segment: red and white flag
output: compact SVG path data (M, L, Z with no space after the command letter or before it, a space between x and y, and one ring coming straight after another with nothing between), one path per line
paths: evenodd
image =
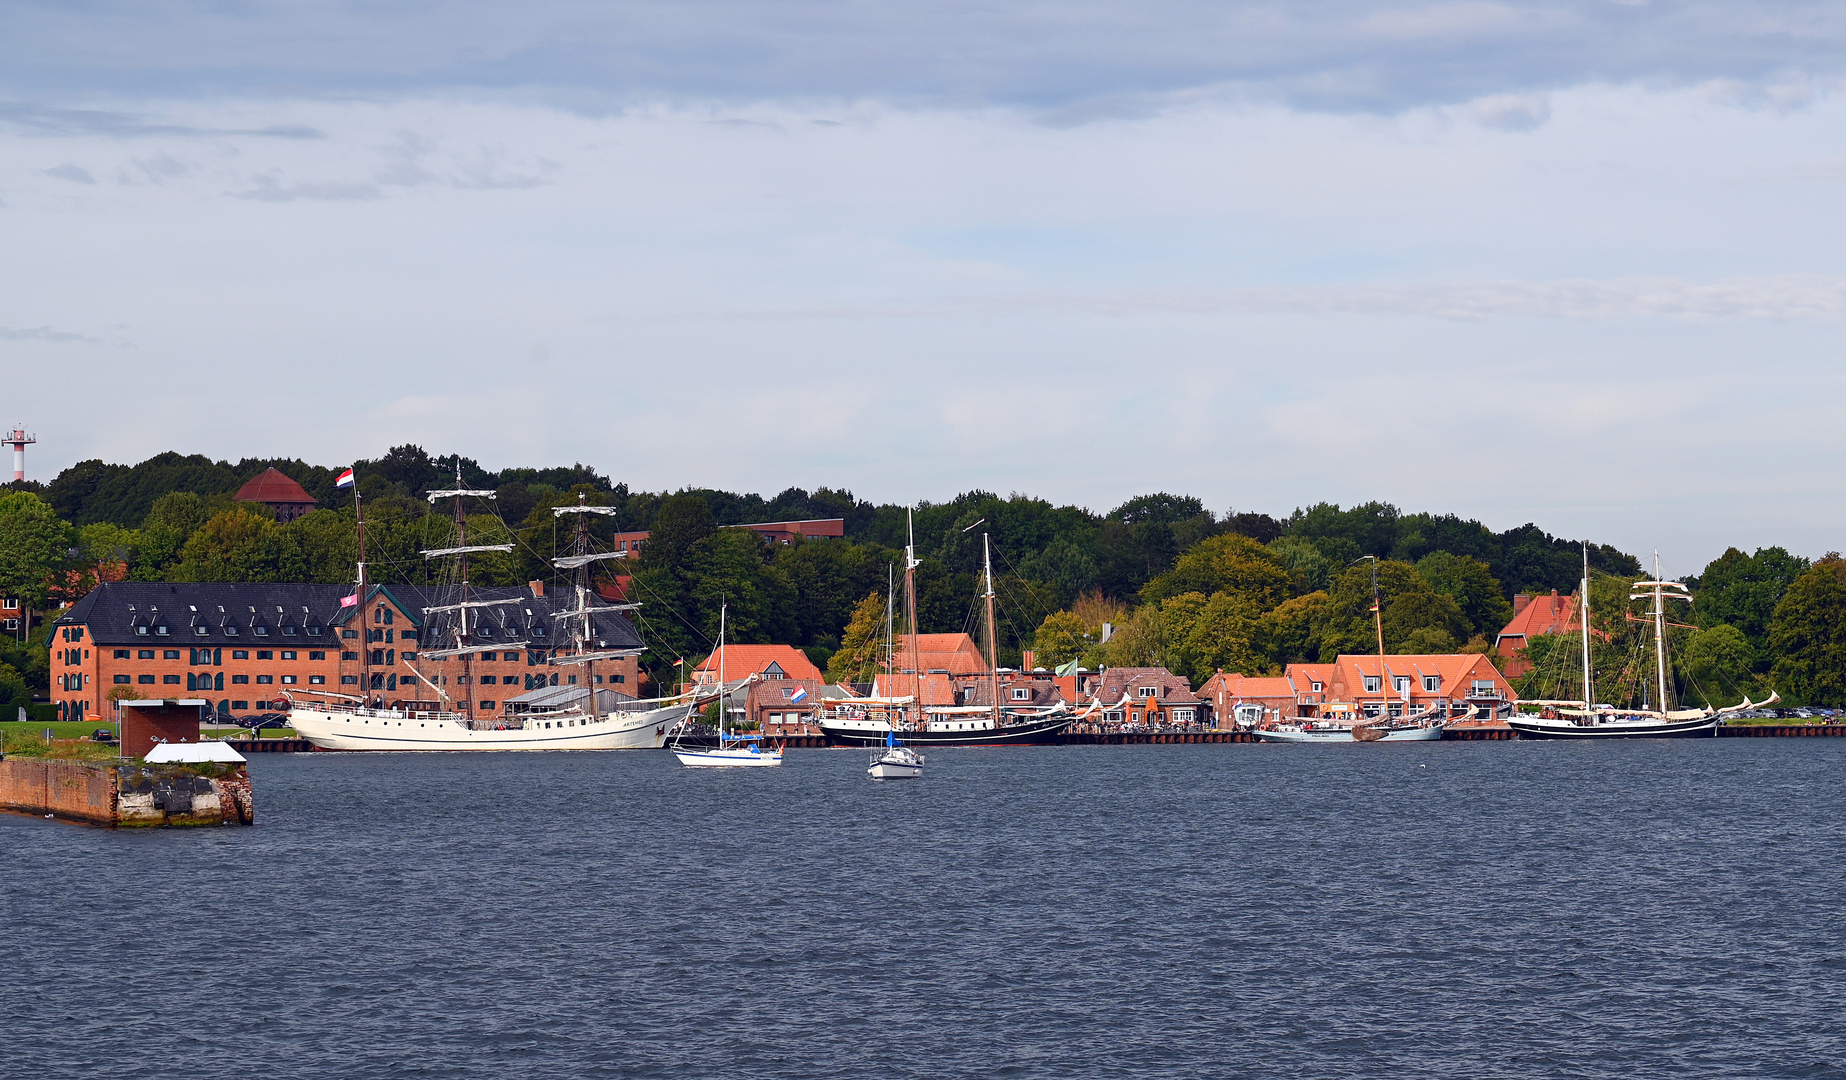
M357 606L359 599L359 595L356 593L343 597L340 602L341 608L348 608Z

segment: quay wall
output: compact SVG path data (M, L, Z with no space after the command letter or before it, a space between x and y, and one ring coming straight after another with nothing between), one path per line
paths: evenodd
M57 818L103 826L174 826L254 823L254 800L248 772L238 771L217 778L198 776L182 768L107 764L31 758L0 758L0 810Z
M44 759L7 758L0 761L0 808L11 811L52 816L99 825L116 825L116 782L113 768L84 763Z

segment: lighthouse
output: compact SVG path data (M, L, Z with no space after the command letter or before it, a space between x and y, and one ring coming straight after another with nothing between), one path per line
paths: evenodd
M24 453L26 445L36 443L36 436L27 433L21 425L9 433L4 442L12 446L14 454L14 471L13 478L16 483L25 479Z

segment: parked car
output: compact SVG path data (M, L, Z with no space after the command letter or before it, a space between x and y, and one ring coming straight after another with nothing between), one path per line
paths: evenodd
M98 728L92 732L91 741L96 743L113 744L116 742L116 737L112 729L108 728Z

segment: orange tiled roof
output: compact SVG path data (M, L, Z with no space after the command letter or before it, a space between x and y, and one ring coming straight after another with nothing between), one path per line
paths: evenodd
M1573 632L1580 630L1577 621L1577 598L1573 595L1541 595L1535 597L1516 614L1499 634L1497 638L1518 637L1526 640L1547 634Z
M764 671L774 664L780 667L784 675L793 679L808 679L824 682L822 674L801 650L789 645L745 645L732 644L722 647L724 672L726 680L734 680L749 674ZM719 667L719 651L715 651L694 668L695 672L717 672Z
M1286 677L1255 677L1220 672L1201 686L1198 692L1201 698L1212 698L1220 691L1233 697L1260 698L1292 698L1295 692Z

